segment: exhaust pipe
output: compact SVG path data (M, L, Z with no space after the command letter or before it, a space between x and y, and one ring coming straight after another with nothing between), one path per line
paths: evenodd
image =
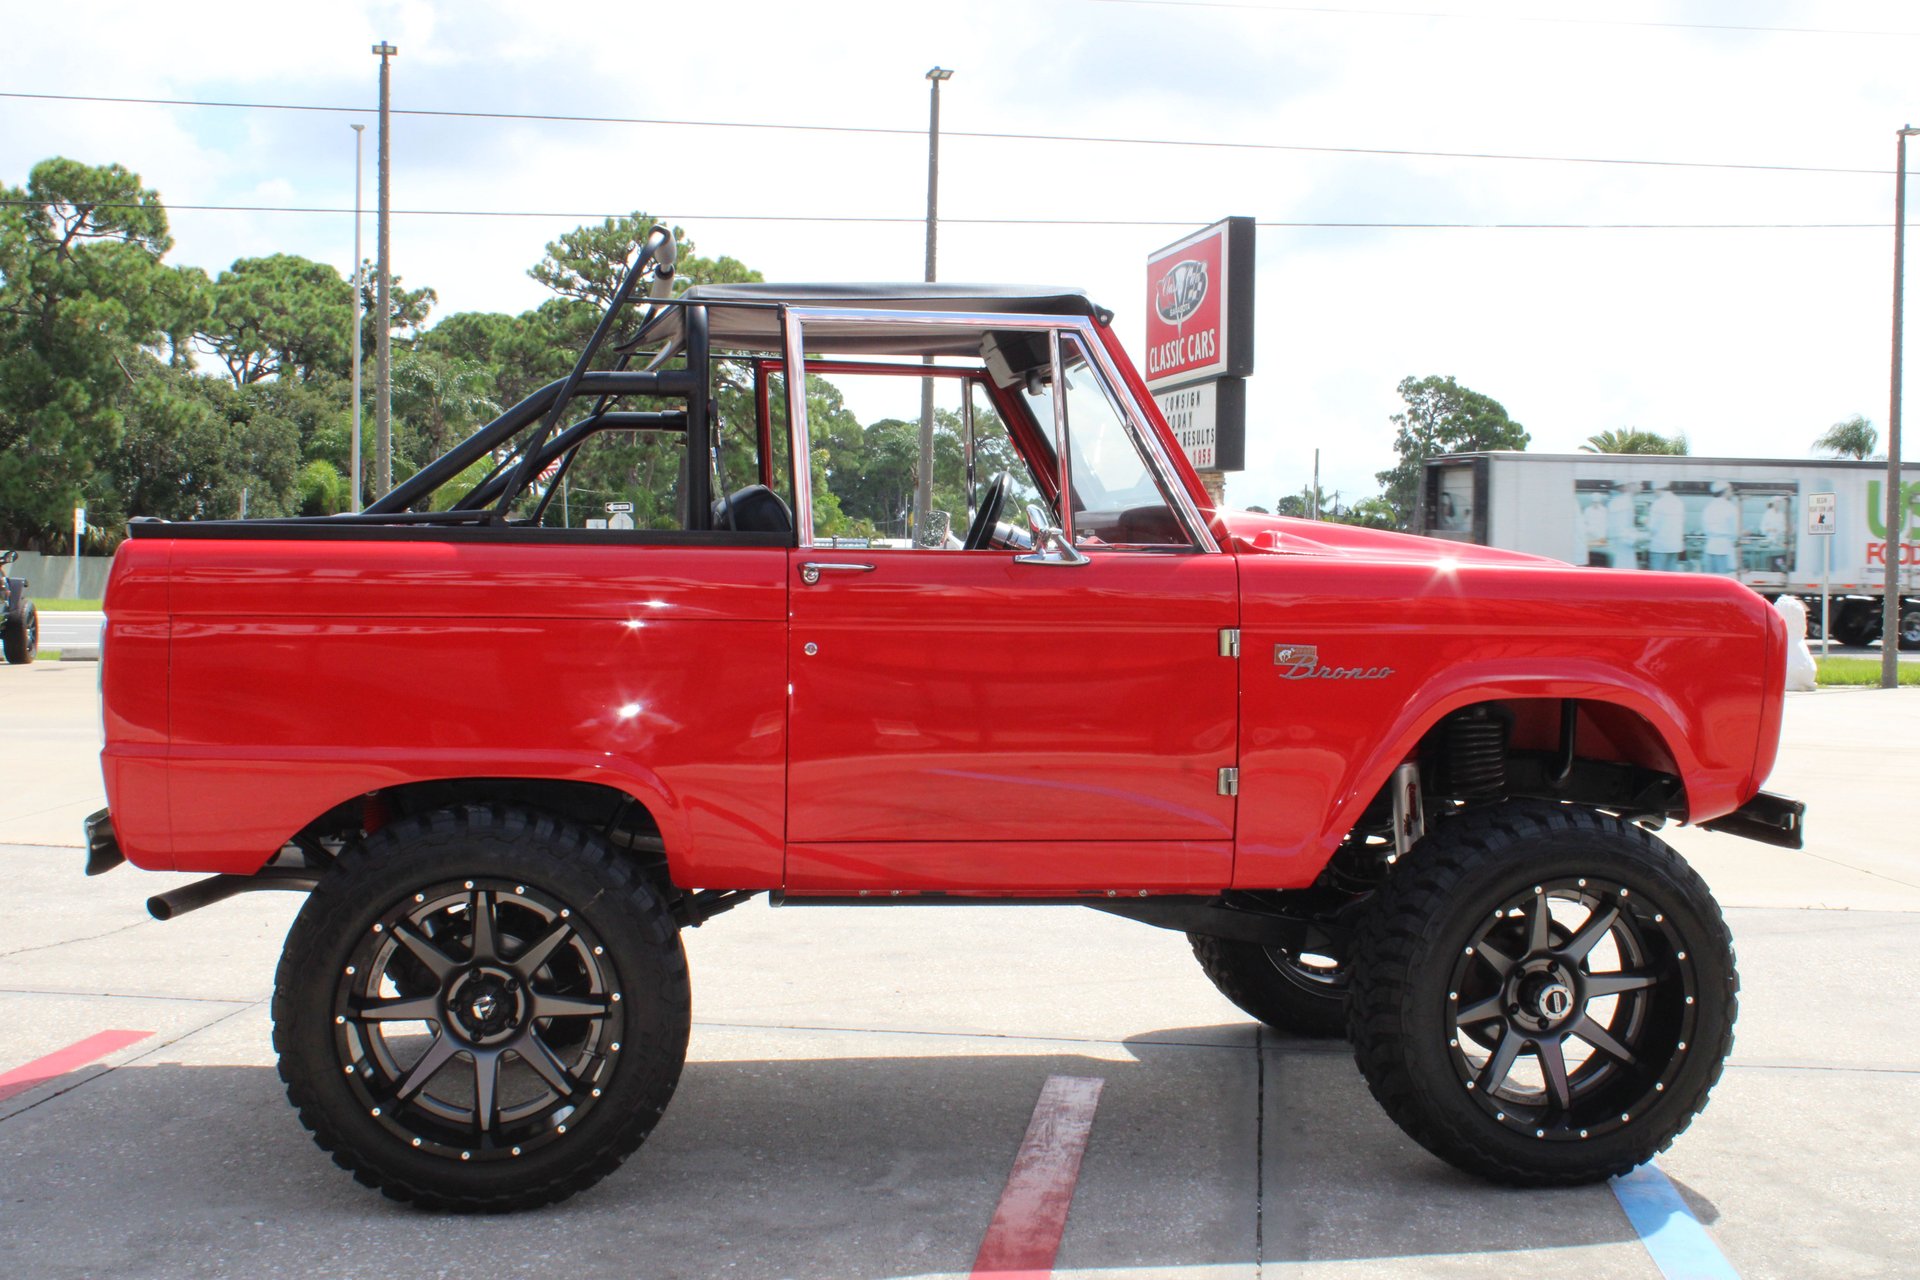
M309 869L287 868L266 868L251 875L224 874L197 881L148 898L146 906L154 920L165 921L245 892L268 890L310 891L318 884L319 872Z

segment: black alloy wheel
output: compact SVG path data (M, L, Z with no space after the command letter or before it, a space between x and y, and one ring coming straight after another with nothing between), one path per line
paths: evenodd
M1443 1159L1495 1180L1525 1185L1569 1185L1621 1174L1663 1150L1703 1106L1731 1045L1737 987L1730 936L1706 887L1674 852L1647 832L1611 815L1564 805L1516 802L1444 820L1398 867L1357 935L1348 1029L1369 1088L1403 1129Z
M397 822L349 851L327 872L289 935L275 995L275 1039L288 1092L317 1141L362 1181L427 1207L461 1210L511 1209L560 1200L610 1172L651 1131L673 1090L684 1058L688 1026L687 974L675 926L649 885L597 835L544 814L476 806Z
M1666 914L1633 897L1630 888L1603 877L1579 877L1540 883L1503 901L1462 951L1450 980L1448 1027L1452 1061L1463 1087L1498 1122L1549 1141L1587 1140L1631 1122L1632 1113L1654 1103L1677 1073L1696 1028L1698 965Z
M600 1085L622 1047L623 1017L603 944L558 898L539 889L495 878L431 884L389 910L365 932L335 983L336 1054L354 1069L348 1085L395 1136L416 1148L463 1160L515 1158L565 1136L569 1123L578 1125L604 1094Z

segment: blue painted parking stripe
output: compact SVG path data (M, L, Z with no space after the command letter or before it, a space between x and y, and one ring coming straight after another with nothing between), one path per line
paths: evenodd
M1738 1275L1699 1221L1695 1218L1670 1180L1651 1162L1610 1181L1613 1192L1651 1258L1667 1280L1739 1280Z

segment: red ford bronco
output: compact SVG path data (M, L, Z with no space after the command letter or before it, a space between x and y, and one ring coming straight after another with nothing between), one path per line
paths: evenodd
M289 1097L321 1146L363 1182L429 1207L488 1210L553 1202L612 1172L656 1124L682 1072L690 986L678 933L764 892L779 904L1040 902L1094 908L1188 934L1202 970L1237 1006L1284 1033L1349 1036L1370 1089L1404 1130L1443 1159L1501 1182L1558 1186L1620 1174L1662 1150L1703 1106L1731 1043L1737 985L1730 936L1704 883L1652 831L1680 820L1798 848L1802 806L1761 792L1780 734L1786 634L1757 595L1721 578L1601 570L1389 533L1213 509L1100 309L1077 291L922 285L673 287L672 238L656 228L569 376L540 390L356 516L133 525L105 597L103 766L110 808L89 821L89 874L118 864L215 874L150 902L161 919L255 888L308 891L276 976L275 1043ZM885 479L845 473L863 422L912 422L930 397L933 448L908 460L946 514L890 523L849 519L837 497Z

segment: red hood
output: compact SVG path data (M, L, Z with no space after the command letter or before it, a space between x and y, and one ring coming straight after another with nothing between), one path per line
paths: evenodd
M1337 523L1238 511L1216 511L1216 525L1224 525L1235 550L1244 553L1352 557L1400 562L1452 561L1565 567L1563 562L1545 557L1454 541Z

